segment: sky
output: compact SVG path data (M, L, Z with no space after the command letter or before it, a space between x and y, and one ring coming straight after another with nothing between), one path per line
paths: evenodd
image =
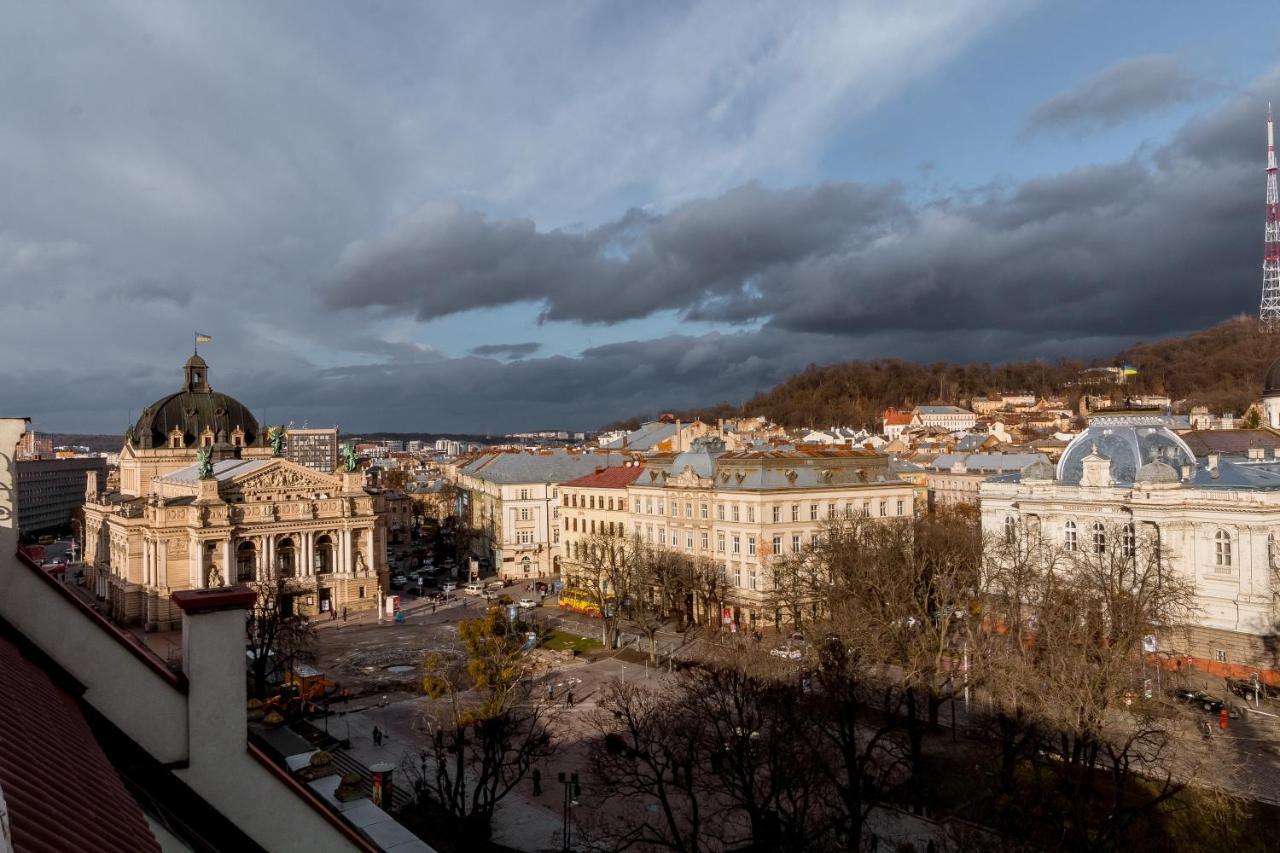
M1105 356L1136 342L1187 332L1257 308L1261 284L1266 109L1280 94L1280 43L1255 6L1175 2L944 0L937 2L405 2L369 0L212 3L122 0L44 4L0 1L0 414L31 417L38 431L120 433L148 404L178 388L194 331L206 333L211 385L249 405L264 421L368 431L477 432L594 428L614 419L746 399L810 364L886 357L952 361Z

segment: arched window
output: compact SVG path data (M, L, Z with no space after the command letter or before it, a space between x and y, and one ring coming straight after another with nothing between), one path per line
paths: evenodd
M526 577L529 576L531 568L531 562L530 558L526 556L521 561L521 565L523 573Z
M281 577L293 577L295 570L295 547L291 538L286 538L277 543L276 552L277 573Z
M256 569L256 549L254 543L250 541L244 541L237 546L236 557L237 568L236 579L239 583L251 582L255 579Z
M334 568L334 547L331 537L326 534L318 537L315 544L314 567L317 574L323 574L332 572Z
M1228 568L1232 567L1232 545L1230 535L1224 530L1218 530L1215 535L1215 563L1217 567Z
M1064 541L1065 550L1072 552L1077 551L1077 529L1075 521L1067 521L1065 526Z
M1100 555L1105 553L1106 545L1105 526L1100 522L1095 522L1092 527L1092 540L1093 552Z
M1123 528L1123 555L1126 557L1132 557L1136 556L1136 533L1134 523L1126 523Z
M1017 524L1015 519L1011 516L1007 516L1004 522L1004 526L1005 540L1007 544L1014 544L1017 537Z

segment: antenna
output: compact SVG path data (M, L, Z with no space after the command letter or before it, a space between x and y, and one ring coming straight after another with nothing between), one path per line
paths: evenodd
M1280 333L1280 195L1277 190L1277 168L1275 148L1274 125L1270 103L1268 103L1267 132L1266 205L1266 217L1264 243L1263 284L1259 315L1261 330L1268 334Z

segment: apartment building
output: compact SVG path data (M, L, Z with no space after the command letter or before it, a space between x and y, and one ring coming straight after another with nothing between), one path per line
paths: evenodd
M463 517L481 533L476 545L479 555L501 578L521 579L559 575L561 558L560 487L562 483L623 464L632 458L628 454L601 452L590 453L557 449L533 452L500 451L483 454L458 467L454 475L462 496Z
M285 438L285 457L294 462L305 467L328 474L334 473L338 466L338 428L290 428L286 429Z
M631 518L627 488L645 472L643 466L637 462L609 468L563 483L560 489L560 506L562 533L562 554L561 573L569 587L576 586L578 578L585 568L583 561L592 539L600 536L627 537L631 535Z
M970 430L976 425L976 417L973 412L956 406L934 405L928 406L917 406L913 411L911 416L910 425L914 426L937 427L949 431Z
M899 477L887 456L860 449L826 448L725 451L717 441L701 441L685 453L658 453L647 458L643 472L628 486L631 532L643 541L714 561L724 570L727 592L720 604L722 621L737 631L781 623L782 613L770 600L770 560L786 554L797 553L817 542L824 524L839 517L859 515L880 518L911 516L915 510L915 486Z

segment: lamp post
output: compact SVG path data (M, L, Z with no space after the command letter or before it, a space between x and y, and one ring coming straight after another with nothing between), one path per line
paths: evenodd
M578 773L574 772L569 775L561 771L558 775L558 780L564 788L562 835L563 840L562 853L570 853L572 848L571 839L571 824L570 811L572 806L577 805L577 798L581 792Z

